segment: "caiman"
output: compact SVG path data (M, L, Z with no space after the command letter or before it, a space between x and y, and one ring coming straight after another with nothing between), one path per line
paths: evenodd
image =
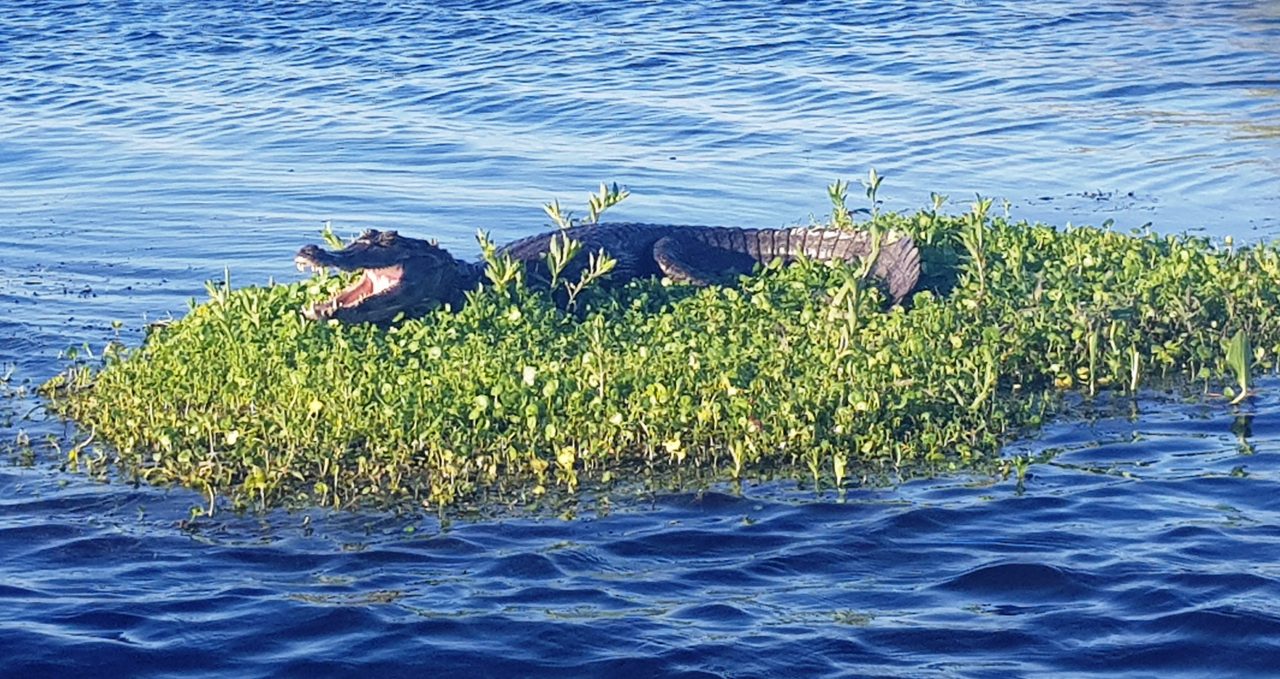
M563 234L580 243L583 249L561 276L575 281L587 261L586 254L602 250L618 262L606 280L615 285L634 278L661 275L674 281L700 285L735 282L739 275L751 273L754 267L780 258L786 264L803 256L811 260L858 262L872 254L870 235L865 231L799 227L779 229L604 223L548 232L517 240L496 251L524 263L529 280L545 282L550 278L544 259L553 238ZM329 251L315 245L304 246L294 258L299 270L327 268L364 272L355 282L331 298L304 308L302 313L311 320L337 319L344 322L389 322L402 312L409 316L420 315L446 302L459 309L467 291L475 288L484 276L486 263L458 260L434 242L405 237L393 231L368 230L341 250ZM894 303L899 303L916 286L920 273L919 251L911 238L891 233L883 238L879 254L871 270Z

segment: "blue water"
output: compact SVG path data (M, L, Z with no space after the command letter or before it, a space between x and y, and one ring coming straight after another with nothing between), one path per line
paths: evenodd
M779 226L825 214L825 184L879 170L888 208L920 208L936 190L962 211L975 193L1007 200L1013 215L1057 224L1103 222L1254 240L1280 236L1280 2L482 2L204 2L34 3L0 0L0 373L9 392L49 378L69 345L97 351L116 334L135 344L146 320L178 314L229 266L234 284L294 279L290 256L329 220L345 235L370 225L431 237L470 255L477 227L505 240L543 228L542 202L579 206L600 181L619 181L634 193L608 216L639 221ZM1152 393L1129 416L1105 415L1060 423L1009 451L1052 454L1024 482L959 476L821 496L783 484L614 500L609 514L474 521L318 512L187 520L198 495L59 472L66 431L27 397L0 399L0 449L30 437L38 453L33 465L0 464L0 675L7 676L694 676L1280 676L1280 379L1242 409Z

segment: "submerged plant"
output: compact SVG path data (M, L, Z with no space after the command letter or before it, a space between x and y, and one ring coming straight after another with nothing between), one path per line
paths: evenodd
M874 213L863 229L910 234L922 248L923 287L905 306L886 309L878 289L864 284L865 268L805 261L786 268L774 263L734 287L692 288L643 279L609 291L590 285L612 265L597 253L577 253L568 237L547 257L556 285L543 292L526 285L523 268L481 238L488 278L460 310L442 310L389 327L304 322L297 311L304 301L339 287L338 277L239 289L211 284L209 300L130 351L113 351L100 369L81 361L45 387L51 405L94 435L93 455L82 440L69 463L100 469L107 457L143 481L186 485L203 493L212 508L220 496L242 505L313 503L342 507L373 503L442 507L471 501L521 505L560 491L638 482L698 484L707 479L797 476L818 487L992 465L1002 442L1033 429L1058 409L1063 391L1135 393L1140 384L1208 384L1233 373L1243 399L1253 370L1274 369L1280 345L1280 252L1266 245L1221 252L1205 239L1085 228L1057 229L988 216L990 201L979 201L969 214L953 218L939 212L945 197L935 196L932 209L915 214ZM845 203L847 183L830 187L835 223L855 226ZM586 255L589 264L576 281L562 275L568 259ZM602 186L600 207L626 192ZM874 206L879 181L873 173L866 188Z

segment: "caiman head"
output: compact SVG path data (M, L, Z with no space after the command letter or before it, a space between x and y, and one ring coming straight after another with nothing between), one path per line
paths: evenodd
M295 264L301 270L332 267L345 271L362 271L357 280L331 298L305 307L301 312L310 320L334 319L350 323L390 323L401 311L409 316L420 315L444 303L460 299L462 291L460 263L434 242L404 237L393 231L368 230L339 251L328 251L316 245L306 245L295 255Z

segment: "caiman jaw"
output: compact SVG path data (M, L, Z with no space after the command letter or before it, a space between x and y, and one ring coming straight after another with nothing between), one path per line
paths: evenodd
M306 245L297 252L294 261L300 270L322 270L330 267L349 272L361 272L356 280L331 298L302 308L303 315L310 320L335 320L350 323L389 323L401 314L420 315L457 296L457 261L434 242L403 237L392 231L369 230L340 250L328 251L316 245Z
M371 298L382 296L394 296L403 288L404 267L399 264L375 268L365 268L358 279L328 300L312 304L302 310L303 315L311 320L325 320L333 317L342 310L357 308ZM299 254L295 259L295 264L300 271L324 269L323 265Z

